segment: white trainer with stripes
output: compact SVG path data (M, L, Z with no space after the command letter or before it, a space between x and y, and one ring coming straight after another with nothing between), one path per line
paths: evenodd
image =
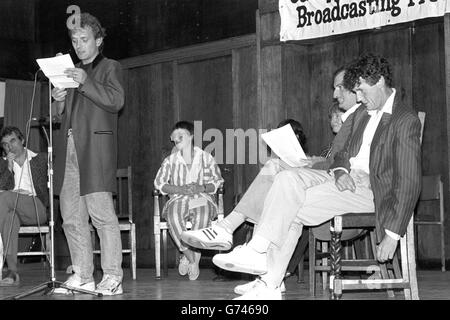
M233 236L223 228L218 226L212 226L214 227L205 228L197 230L185 231L181 234L181 238L184 242L193 247L201 249L215 250L226 251L231 249L233 242Z

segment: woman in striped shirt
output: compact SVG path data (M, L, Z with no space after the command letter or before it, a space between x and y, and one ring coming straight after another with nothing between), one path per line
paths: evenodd
M180 260L178 269L181 276L188 274L190 280L196 280L199 275L199 262L201 255L199 251L188 246L180 240L181 233L186 230L186 224L189 220L193 230L206 228L217 215L217 206L213 196L224 181L219 168L212 155L193 145L194 125L186 121L179 121L174 127L170 137L175 146L174 152L165 158L155 178L154 185L164 195L169 195L169 200L163 208L162 216L166 218L172 238L183 255Z

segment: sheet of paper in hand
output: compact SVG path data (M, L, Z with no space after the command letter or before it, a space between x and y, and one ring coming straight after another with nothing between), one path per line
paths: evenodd
M62 55L49 58L36 59L36 61L44 73L49 79L54 86L61 89L70 88L77 88L79 85L79 83L68 77L64 74L64 70L68 68L75 68L74 64L69 54L64 54L66 55Z
M282 127L272 130L261 135L261 136L266 143L278 157L292 167L300 167L306 165L300 160L307 158L290 124L288 124Z

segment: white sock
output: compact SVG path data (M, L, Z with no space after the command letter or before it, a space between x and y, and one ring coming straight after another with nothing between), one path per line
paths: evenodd
M259 253L266 253L271 243L270 241L258 235L254 235L252 239L248 244L249 248L250 247Z

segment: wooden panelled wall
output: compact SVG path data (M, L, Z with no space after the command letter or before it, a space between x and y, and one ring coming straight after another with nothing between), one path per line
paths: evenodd
M217 128L223 132L227 129L238 128L246 129L257 127L258 122L257 115L256 45L255 34L240 37L138 57L120 61L125 69L126 89L126 105L119 117L119 166L124 167L130 163L133 168L134 215L137 228L138 266L154 266L153 217L153 181L164 157L168 155L172 148L169 137L173 126L179 120L202 121L203 132L210 128ZM247 187L246 183L254 178L258 170L258 165L245 166L241 165L223 164L221 168L225 182L225 206L228 213L233 203L233 197ZM169 263L174 265L175 249L170 241Z
M445 206L449 206L448 118L447 107L450 103L445 83L450 83L450 73L445 72L445 60L450 61L450 55L448 35L450 30L448 18L432 19L378 30L364 31L315 40L279 43L279 17L275 0L260 0L260 9L256 14L256 34L146 55L122 60L125 72L127 94L126 105L119 118L119 166L133 165L134 174L134 213L137 226L138 265L144 267L154 265L153 216L153 180L163 158L171 149L169 138L171 128L175 122L182 119L203 121L203 129L216 128L223 130L233 128L273 128L284 118L296 118L304 125L308 140L309 154L318 154L333 139L326 112L332 101L332 74L339 67L364 52L374 52L384 55L393 65L395 87L405 103L417 110L426 112L425 130L423 140L423 174L442 174L445 187ZM226 214L231 209L233 197L243 193L258 171L258 165L226 165L222 167L226 185ZM439 261L439 234L434 226L425 226L418 229L418 260ZM419 214L429 218L437 218L436 207L419 207ZM450 229L448 222L446 226L448 249ZM169 253L170 262L173 266L175 255Z

